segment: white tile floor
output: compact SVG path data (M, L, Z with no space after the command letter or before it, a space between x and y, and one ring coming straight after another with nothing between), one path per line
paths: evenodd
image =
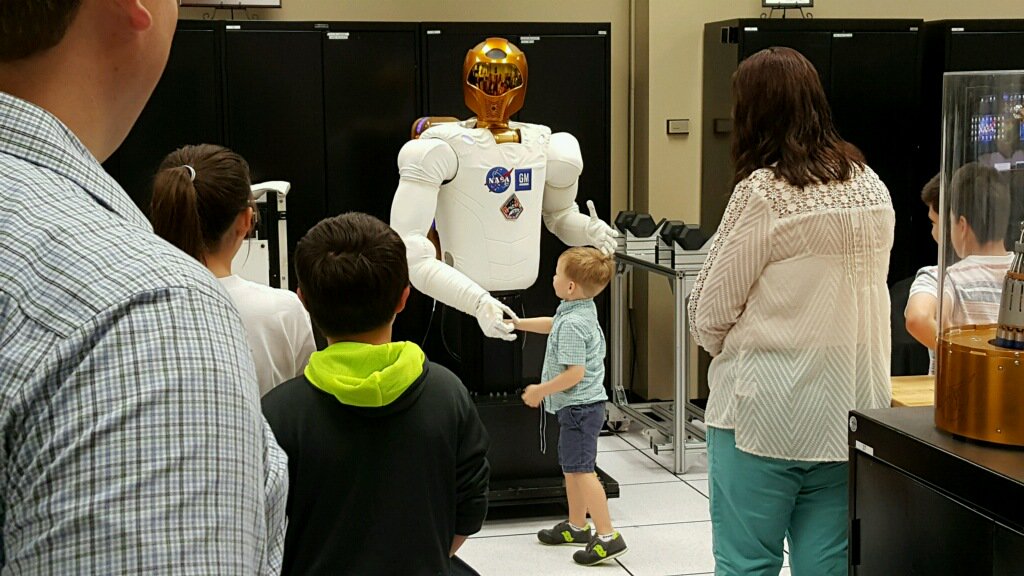
M556 507L543 510L546 515L523 518L488 520L479 534L471 538L460 551L460 556L484 576L570 575L587 574L625 576L711 576L715 570L711 547L711 528L707 497L708 485L705 459L697 458L684 475L676 475L671 472L673 453L662 451L656 455L638 430L599 439L598 466L620 483L620 497L608 502L614 524L622 533L629 545L629 552L612 562L591 569L575 565L570 557L577 548L545 546L537 542L535 533L565 519L565 511ZM789 567L784 567L780 575L789 576Z

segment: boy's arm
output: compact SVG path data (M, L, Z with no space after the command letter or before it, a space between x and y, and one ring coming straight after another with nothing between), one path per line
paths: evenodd
M455 532L450 551L452 556L469 536L479 531L486 516L488 504L487 498L490 470L486 456L489 444L488 434L466 389L460 384L458 388L461 418L456 459L456 507Z
M534 318L527 318L521 319L517 322L513 322L514 327L518 330L540 334L550 334L553 323L553 317L536 317Z
M544 398L553 394L567 390L575 386L581 382L585 374L585 367L581 365L573 365L567 367L567 369L549 381L540 384L527 386L522 397L525 403L532 407L537 407Z
M930 349L934 350L936 346L937 326L936 314L937 308L937 300L933 295L922 293L912 295L909 299L905 312L906 328L909 334L922 344Z

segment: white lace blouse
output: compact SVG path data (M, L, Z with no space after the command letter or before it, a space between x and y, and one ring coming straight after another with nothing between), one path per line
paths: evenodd
M847 461L847 417L849 409L889 407L890 401L890 303L886 280L894 229L894 214L888 190L873 171L865 167L847 181L796 188L765 169L758 170L736 186L707 259L689 299L690 329L700 345L714 357L709 368L710 393L706 414L708 426L735 430L737 448L754 455L802 461Z

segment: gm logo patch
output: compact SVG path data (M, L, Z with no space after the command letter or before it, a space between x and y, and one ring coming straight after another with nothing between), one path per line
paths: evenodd
M488 171L485 182L488 189L493 193L503 193L511 186L512 170L501 167L494 167Z
M527 168L523 169L519 169L515 170L515 176L516 180L515 189L517 191L528 191L532 189L532 168Z

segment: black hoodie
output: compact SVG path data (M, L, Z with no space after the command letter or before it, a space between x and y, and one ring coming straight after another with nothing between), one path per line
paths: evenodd
M392 402L374 408L345 405L346 397L323 383L320 377L324 364L314 371L315 357L329 352L333 347L315 354L307 371L319 385L302 376L272 389L262 400L264 414L289 460L288 521L282 575L372 575L434 576L451 574L449 551L454 535L471 535L479 531L486 514L489 468L486 457L489 438L461 381L445 367L424 361L418 377ZM379 380L387 366L373 376Z

